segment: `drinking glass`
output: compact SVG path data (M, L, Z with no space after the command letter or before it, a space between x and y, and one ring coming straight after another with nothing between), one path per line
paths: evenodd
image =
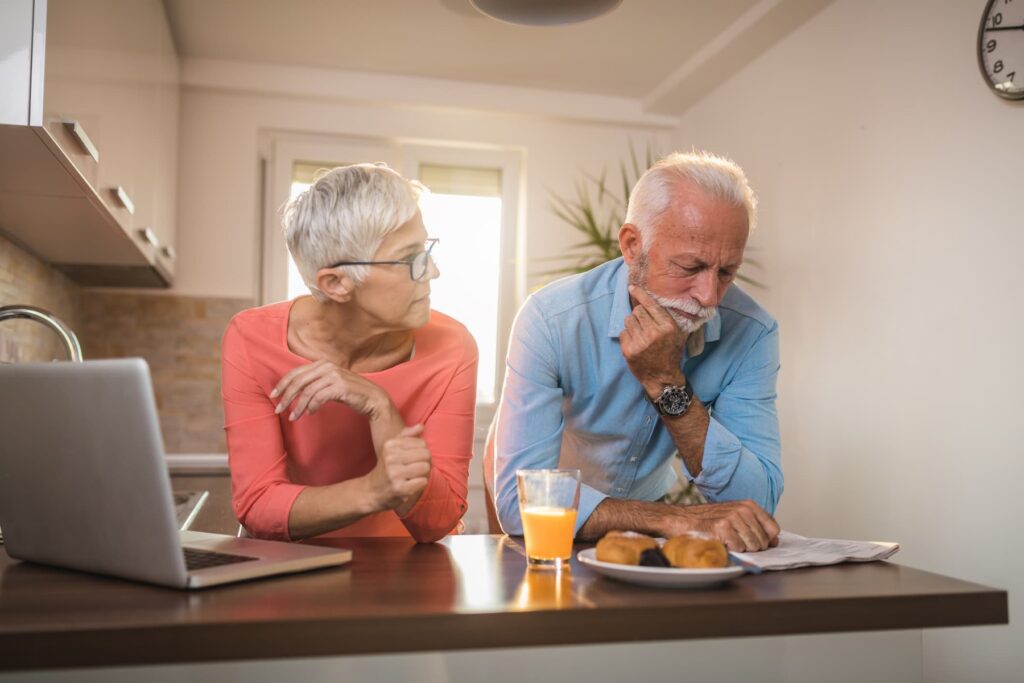
M531 566L561 567L571 557L580 492L580 471L576 469L517 470L518 498L528 560Z

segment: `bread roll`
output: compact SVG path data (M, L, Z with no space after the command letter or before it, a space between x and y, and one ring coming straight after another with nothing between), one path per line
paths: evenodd
M720 541L709 539L703 539L690 536L678 536L670 539L662 546L662 552L673 567L682 568L722 568L729 565L728 554L724 545Z
M643 551L657 546L657 542L651 537L640 535L628 535L621 532L609 532L597 543L596 552L597 561L631 565L639 565L640 555Z

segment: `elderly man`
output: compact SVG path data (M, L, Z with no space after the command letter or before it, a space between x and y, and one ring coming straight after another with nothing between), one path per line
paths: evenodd
M771 316L733 282L741 264L749 231L756 223L756 201L742 170L729 160L703 152L672 155L654 165L636 183L619 236L622 257L585 273L555 282L531 296L518 313L511 336L505 382L493 436L493 480L489 482L502 528L511 535L523 533L517 503L515 470L558 467L581 469L583 482L576 528L577 538L594 540L610 530L629 529L666 537L691 532L713 535L735 551L761 550L777 542L779 527L772 517L783 488L778 424L775 403L778 368L778 325ZM684 476L694 483L711 504L682 506L660 502L679 480L672 460L678 456Z

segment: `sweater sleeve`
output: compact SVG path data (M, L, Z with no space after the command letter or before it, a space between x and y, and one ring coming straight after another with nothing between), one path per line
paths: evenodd
M232 487L232 506L236 517L253 537L283 540L290 540L288 521L292 504L305 487L291 482L287 469L287 456L278 416L274 413L274 405L253 374L245 339L236 322L232 321L224 335L222 346L222 394Z
M401 520L414 539L419 542L434 542L444 537L456 527L467 510L468 472L473 450L478 355L476 344L467 331L461 354L455 354L456 364L455 371L436 407L425 421L424 437L431 454L431 470L426 487L416 504Z

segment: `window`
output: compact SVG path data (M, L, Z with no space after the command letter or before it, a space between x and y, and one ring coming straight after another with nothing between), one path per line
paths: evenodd
M420 206L429 236L441 238L435 252L441 277L431 282L432 307L464 323L478 344L479 356L477 402L482 408L497 401L504 367L503 361L516 300L523 297L517 290L525 281L522 265L513 271L520 163L517 152L444 148L359 139L324 141L283 138L270 140L265 233L261 287L264 303L309 293L287 250L281 231L280 210L285 202L310 186L318 170L356 162L384 161L409 178L416 178L432 190L422 198Z
M289 193L289 201L310 187L320 169L335 167L344 163L297 161L293 163L291 183ZM309 290L298 271L294 261L289 252L287 260L288 266L287 289L287 296L289 300L301 295L308 294Z
M436 249L441 276L432 282L432 307L457 319L467 327L477 343L479 355L477 403L492 403L496 400L494 379L496 370L502 207L500 169L483 169L422 164L419 173L420 181L432 190L420 202L422 215L429 234L441 240Z

